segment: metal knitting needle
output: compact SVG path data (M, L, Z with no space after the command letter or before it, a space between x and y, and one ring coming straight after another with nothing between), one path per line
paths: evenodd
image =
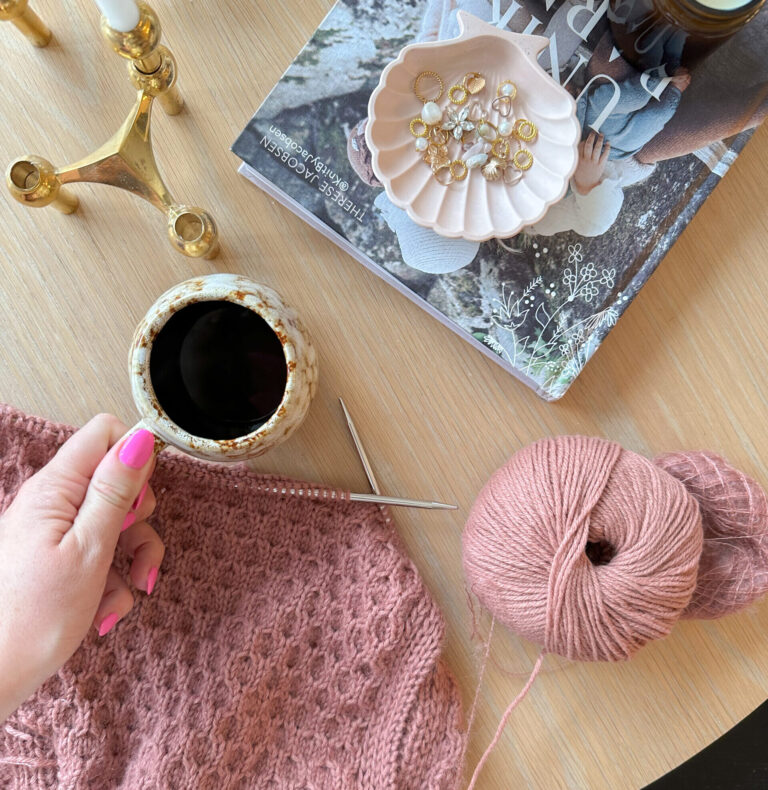
M350 501L382 504L392 506L399 506L426 509L456 510L458 506L454 504L416 500L373 494L368 494L350 493L347 498Z
M426 509L444 509L453 510L457 509L457 505L437 502L431 502L394 497L380 495L380 488L376 479L371 465L350 414L341 396L339 400L345 415L350 433L374 494L360 494L352 493L348 496L351 501L368 502L398 506L412 507Z
M342 398L339 396L339 401L343 410L348 427L354 444L372 489L375 493L380 495L381 491L370 463L350 414Z

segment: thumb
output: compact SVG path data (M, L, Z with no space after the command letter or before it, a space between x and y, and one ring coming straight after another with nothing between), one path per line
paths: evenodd
M139 429L117 443L101 460L93 473L84 498L70 531L82 546L98 548L108 539L111 549L116 545L120 532L130 526L135 519L132 507L150 474L155 442L154 436L149 430Z

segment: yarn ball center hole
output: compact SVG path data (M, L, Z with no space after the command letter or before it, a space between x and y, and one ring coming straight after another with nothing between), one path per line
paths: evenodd
M586 545L585 552L592 565L598 566L607 564L612 560L616 553L614 548L611 544L604 540L597 541L588 541Z

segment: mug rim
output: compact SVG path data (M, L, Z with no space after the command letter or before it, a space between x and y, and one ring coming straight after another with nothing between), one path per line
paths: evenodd
M218 273L192 278L177 284L160 296L148 310L137 328L131 348L129 359L133 398L143 422L166 443L198 457L222 459L235 452L255 448L263 437L267 437L288 412L295 393L298 370L296 347L281 316L288 309L275 290L240 275ZM152 347L158 335L171 317L189 305L208 301L225 301L245 307L258 315L268 324L280 342L286 365L286 380L283 396L271 417L254 431L231 439L214 439L198 436L180 426L170 418L157 397L150 374L150 362Z

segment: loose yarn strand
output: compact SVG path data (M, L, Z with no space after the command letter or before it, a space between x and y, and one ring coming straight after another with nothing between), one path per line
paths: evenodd
M495 625L495 617L492 617L488 635L485 646L484 654L478 678L478 681L468 719L467 732L469 734L473 724L480 692L489 657L491 644ZM465 743L465 751L466 749L466 741Z
M57 762L54 760L47 760L10 755L8 756L0 756L0 765L8 765L15 766L37 770L47 769L57 767Z
M493 750L496 746L502 734L508 720L514 710L527 694L536 678L540 670L546 652L542 650L525 685L517 696L508 707L503 715L493 738L474 770L470 783L467 790L473 790L480 773L485 763Z
M489 657L495 622L495 617L492 617L488 635L485 642L483 659L481 664L473 700L470 710L465 737L459 762L460 767L464 765L469 738L475 718L477 705ZM474 620L474 610L472 610L473 616L473 630L476 626ZM461 780L461 772L457 780L457 787ZM468 592L468 598L471 604L471 599Z

